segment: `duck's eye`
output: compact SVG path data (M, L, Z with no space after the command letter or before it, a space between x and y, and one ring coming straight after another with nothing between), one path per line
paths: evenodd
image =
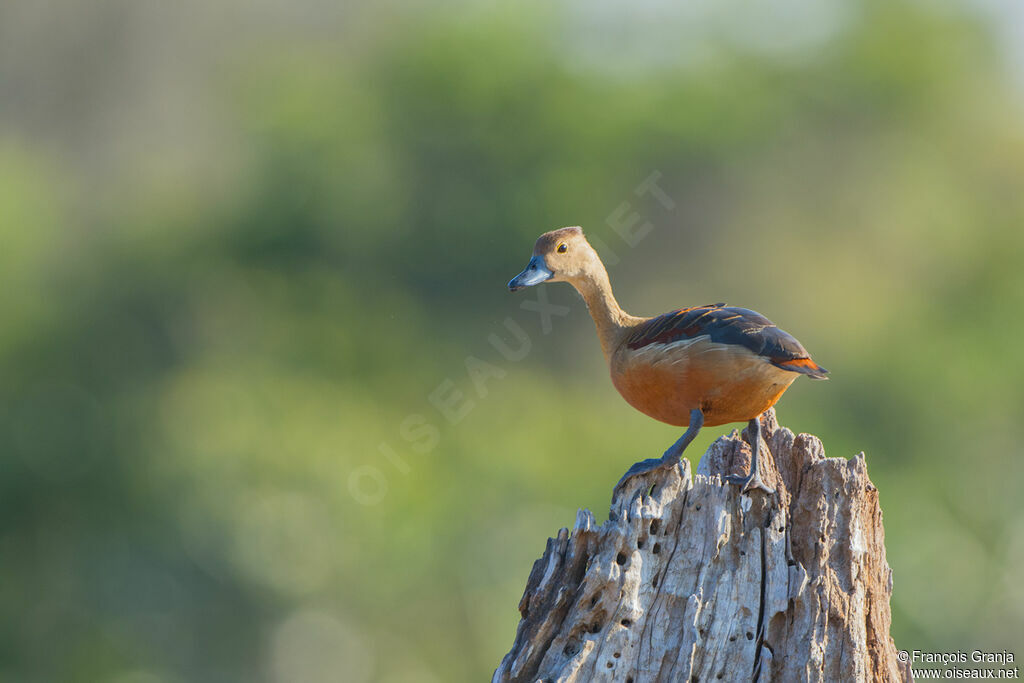
M565 253L567 250L567 245L564 243L558 245L557 250L558 253Z

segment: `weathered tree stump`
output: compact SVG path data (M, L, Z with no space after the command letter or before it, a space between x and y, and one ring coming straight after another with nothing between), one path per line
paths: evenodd
M863 453L849 460L825 457L820 439L779 427L771 410L761 422L764 441L772 457L763 458L764 481L778 491L770 497L759 491L742 496L735 485L722 485L722 476L747 473L751 453L746 430L717 439L703 457L695 477L685 459L675 468L636 478L612 502L609 520L599 527L588 509L579 511L572 533L562 528L533 567L519 608L522 616L513 646L493 675L493 682L688 681L909 681L909 670L899 663L889 631L892 573L886 559L879 494L868 478Z

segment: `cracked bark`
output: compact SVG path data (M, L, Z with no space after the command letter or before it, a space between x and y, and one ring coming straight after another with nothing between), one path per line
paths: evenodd
M609 520L599 527L590 511L579 510L573 530L561 529L532 568L519 608L522 616L513 646L494 673L493 682L686 681L909 681L909 671L898 662L889 630L892 574L886 560L878 492L869 480L863 453L849 460L826 457L819 439L780 428L771 410L762 419L765 482L778 493L741 495L735 486L721 484L721 476L747 473L751 454L746 430L717 439L703 456L696 476L685 459L674 469L637 477L612 502Z

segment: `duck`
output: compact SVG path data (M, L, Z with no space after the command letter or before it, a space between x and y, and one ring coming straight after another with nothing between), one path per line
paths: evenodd
M770 495L775 491L764 482L760 466L761 415L773 406L800 375L825 380L829 372L814 361L800 342L758 312L721 303L684 308L652 317L631 316L616 302L605 265L578 225L545 232L536 241L526 268L507 283L510 292L544 283L565 282L573 286L587 304L615 388L630 406L661 422L687 429L662 457L643 460L630 467L616 486L617 492L633 477L677 466L685 450L702 428L747 421L752 447L750 474L726 477L726 482L738 485L742 494L758 490Z

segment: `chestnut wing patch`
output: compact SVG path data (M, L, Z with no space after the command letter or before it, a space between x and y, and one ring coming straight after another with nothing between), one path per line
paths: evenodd
M707 335L713 343L742 346L763 357L780 368L812 375L827 372L809 359L809 354L793 336L775 326L770 320L752 310L719 304L693 307L658 316L640 326L626 341L628 348L635 350L653 344L668 344Z

